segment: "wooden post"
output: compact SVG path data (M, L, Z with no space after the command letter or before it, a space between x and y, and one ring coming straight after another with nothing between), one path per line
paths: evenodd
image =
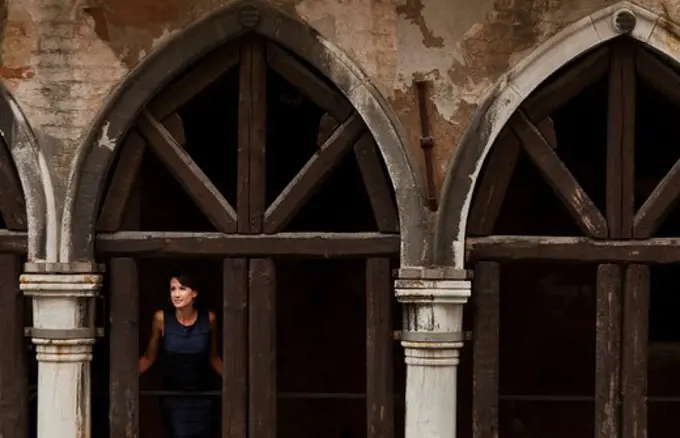
M500 314L500 265L496 262L477 262L474 266L475 277L473 291L475 310L473 340L473 397L472 416L473 438L497 438L499 427L498 413L499 409L499 389L498 385L499 373L499 336Z
M619 384L620 372L620 362L621 294L622 290L621 269L618 265L606 264L598 266L597 277L596 304L596 356L595 379L595 438L619 438L620 428Z
M393 336L392 331L391 306L392 298L390 260L386 258L368 258L366 266L366 348L367 360L366 364L367 396L366 400L367 416L367 438L392 438L394 434L394 411L392 351Z
M134 258L112 258L109 265L110 274L110 385L110 433L111 437L134 438L139 437L139 376L138 368L139 350L139 298L137 264Z
M648 338L650 269L647 265L632 264L627 267L624 290L622 349L622 438L647 438L647 371L648 357L647 350Z
M223 362L222 399L222 438L246 438L247 432L247 413L248 391L247 386L248 348L247 344L248 334L247 318L248 288L247 276L248 272L248 261L244 259L225 259L223 263Z
M250 399L249 422L249 438L276 438L277 423L276 346L276 291L275 268L273 259L251 259L250 264L249 281L250 285L249 314L249 367Z
M28 391L26 347L24 335L24 325L23 296L19 289L19 278L21 274L21 264L19 256L8 254L0 254L0 345L2 345L2 357L0 361L0 437L24 438L28 437Z
M109 413L110 435L114 437L139 438L139 374L138 370L139 350L139 278L136 258L111 258L109 265L110 290L109 295L109 342L110 354L109 367ZM124 229L139 229L141 218L141 181L138 179L129 185L127 192L128 199L119 201L125 205L124 210L118 210L123 219L116 222ZM104 218L99 221L106 224L108 218Z

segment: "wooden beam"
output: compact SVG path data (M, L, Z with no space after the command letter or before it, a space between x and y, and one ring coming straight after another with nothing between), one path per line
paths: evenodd
M664 220L671 212L680 198L680 160L678 160L659 183L637 212L634 219L634 238L645 238L654 234L658 229Z
M620 382L621 314L622 280L620 266L608 264L598 266L597 275L596 304L596 333L595 350L596 354L595 367L595 438L620 438L620 411L619 400Z
M161 161L165 164L176 179L217 229L222 232L234 232L236 228L236 213L228 202L210 180L176 141L163 125L159 122L147 111L142 111L137 123L140 131Z
M547 142L553 149L557 149L558 145L557 140L557 136L555 128L553 119L551 117L547 117L535 124L538 130Z
M249 388L250 394L248 438L275 438L277 425L276 343L276 279L275 266L272 259L251 259L250 265L249 279L250 283L249 302Z
M252 112L252 91L253 49L249 39L245 39L241 45L241 51L239 69L238 129L237 164L237 203L236 207L237 217L237 229L239 233L248 233L251 227L250 222L250 138L251 132L250 128Z
M252 64L251 68L250 113L249 121L247 126L241 125L240 130L249 129L249 168L249 193L250 201L249 220L251 233L262 233L266 203L266 182L267 178L266 159L267 127L267 67L264 43L260 40L256 40L251 45L252 56L251 60ZM241 95L241 100L245 98Z
M162 123L179 145L183 147L186 146L186 138L183 121L179 114L175 112L170 115L161 121Z
M134 255L146 257L193 255L242 257L273 256L347 257L354 256L375 256L398 255L400 246L400 237L394 234L368 233L279 233L275 235L260 234L256 235L241 235L217 233L170 232L143 232L125 231L113 233L101 233L96 236L96 252L102 256L130 256ZM0 250L3 250L3 239L0 234ZM25 242L21 241L22 248L25 248Z
M317 133L317 145L321 146L329 139L332 134L338 127L340 123L331 115L328 113L324 113L320 119L318 128Z
M632 237L633 217L635 213L634 196L635 116L635 92L636 80L634 50L627 40L618 40L612 44L609 83L607 143L606 211L608 225L609 237L615 239Z
M284 50L273 43L268 43L266 48L267 54L267 60L270 66L287 81L297 88L313 102L321 108L328 112L338 121L344 121L352 113L352 107L347 98L320 78L319 75L311 71L305 66Z
M26 254L28 245L27 238L27 232L23 231L19 232L0 229L0 253L14 254L19 255Z
M26 340L24 336L24 298L19 288L19 277L21 273L21 257L10 254L0 254L0 342L2 346L2 360L0 360L0 380L2 387L0 394L0 436L7 437L28 438L29 414L27 355Z
M238 46L234 44L229 44L215 51L197 63L197 67L167 86L158 96L152 99L148 105L149 111L159 120L163 120L197 95L238 64L239 60Z
M247 438L248 398L248 303L248 261L244 259L232 259L228 258L223 260L223 355L222 404L222 438Z
M373 212L379 231L386 232L399 233L398 213L394 202L392 196L391 184L388 177L383 170L381 157L377 147L371 134L367 132L360 138L354 146L354 152L371 205Z
M134 438L139 437L139 373L138 369L139 347L139 283L136 259L131 258L112 258L109 265L110 273L109 315L110 345L109 397L110 405L109 426L111 436Z
M119 153L120 154L117 165L114 171L112 179L97 221L96 229L100 232L112 232L120 230L125 212L132 189L136 182L142 162L146 145L144 138L134 129L128 134Z
M661 264L680 263L680 238L656 238L644 240L631 240L601 241L583 237L518 236L490 236L466 239L467 259L472 260L492 260L505 261L528 260L561 260L566 261L610 263L656 263Z
M339 164L343 156L355 143L365 128L360 116L354 112L333 134L319 149L285 188L266 210L264 228L265 232L270 233L280 232L293 218L307 200L317 191L324 181Z
M394 413L393 364L393 354L392 297L392 282L389 258L368 258L366 265L366 383L367 438L393 438L395 423Z
M499 396L499 337L500 315L500 265L495 262L477 262L474 266L475 273L473 302L475 311L472 347L473 351L473 383L472 420L473 438L498 438L499 422L498 414Z
M647 434L647 395L648 355L647 351L649 315L650 270L647 265L632 264L627 266L624 287L623 304L622 367L622 431L622 438L645 438Z
M0 140L0 212L7 228L14 231L27 231L27 224L26 207L23 190L11 155L5 142Z
M636 60L637 72L646 83L653 87L676 105L680 105L680 78L676 72L662 61L647 50L637 46L636 55Z
M475 190L474 199L468 221L468 235L478 236L491 234L502 206L520 151L520 142L510 129L504 129L493 147L487 160L485 171L480 184Z
M540 88L525 101L522 107L532 121L537 122L549 116L575 96L604 76L607 72L609 64L609 51L607 47L603 47L587 55L568 68L565 73L559 75L555 80L551 80L548 84Z
M548 143L540 132L522 112L518 111L511 118L510 123L512 128L521 141L525 150L555 193L562 201L564 205L586 235L597 238L606 238L608 233L606 221L595 205L578 183Z

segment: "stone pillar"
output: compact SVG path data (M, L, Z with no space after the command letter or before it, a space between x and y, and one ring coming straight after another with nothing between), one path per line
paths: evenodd
M395 283L396 297L403 305L403 330L401 338L404 349L407 368L405 438L454 438L456 434L457 368L459 361L459 351L465 339L462 329L463 307L471 293L471 284L464 271L447 268L402 268Z
M29 329L32 340L35 345L38 364L38 438L87 438L91 437L90 424L90 364L92 357L92 349L97 333L95 325L95 301L101 286L102 276L94 273L70 273L36 272L45 267L27 263L26 272L21 278L21 287L25 295L31 297L33 302L33 326Z

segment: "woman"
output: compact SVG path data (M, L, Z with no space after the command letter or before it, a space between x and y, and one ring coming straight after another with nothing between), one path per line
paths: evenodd
M198 292L195 284L189 276L173 276L170 281L171 309L155 311L151 336L146 352L139 360L139 374L145 373L158 358L159 349L162 353L165 389L173 391L204 391L210 389L210 367L222 376L222 361L218 354L215 327L215 313L196 309L195 302ZM208 396L197 395L177 395L162 397L160 401L165 424L169 438L211 438L213 422L214 399Z

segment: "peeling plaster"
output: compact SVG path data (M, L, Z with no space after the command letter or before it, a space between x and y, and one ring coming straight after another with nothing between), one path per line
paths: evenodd
M110 126L110 122L105 122L107 123L103 126L101 135L98 141L98 147L102 147L112 151L115 149L116 142L116 138L110 138L108 133Z

